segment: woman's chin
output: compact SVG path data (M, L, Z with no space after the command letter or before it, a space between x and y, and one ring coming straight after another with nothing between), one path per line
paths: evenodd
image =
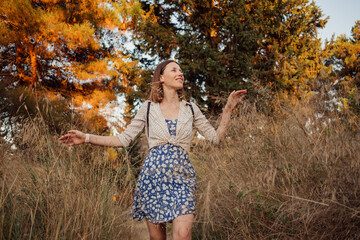
M175 86L173 87L177 90L179 90L183 89L183 85L182 84L180 85Z

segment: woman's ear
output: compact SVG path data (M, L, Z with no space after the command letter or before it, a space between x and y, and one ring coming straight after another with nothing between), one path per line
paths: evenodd
M161 83L165 82L164 81L163 75L160 75L160 80L159 78L160 82Z

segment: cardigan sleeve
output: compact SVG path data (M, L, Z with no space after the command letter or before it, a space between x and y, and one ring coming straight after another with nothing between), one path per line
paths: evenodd
M206 139L215 144L219 144L218 136L217 135L216 131L205 116L201 111L197 105L192 103L192 104L194 111L194 127L198 130L201 135L205 137L205 139Z
M123 148L129 146L132 141L142 132L145 126L146 122L147 105L148 101L145 101L140 107L140 108L135 116L131 121L129 125L125 128L125 130L118 135L117 136L122 144Z

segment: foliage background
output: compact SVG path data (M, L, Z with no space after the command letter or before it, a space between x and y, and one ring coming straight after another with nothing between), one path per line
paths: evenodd
M118 149L84 146L69 149L58 142L57 137L72 128L103 135L115 134L103 111L114 112L115 101L121 97L126 103L121 117L125 124L111 123L121 132L136 112L136 107L146 98L154 67L160 61L173 57L180 63L187 81L185 86L188 100L196 102L216 128L227 94L234 89L248 89L247 97L234 112L227 139L217 148L198 138L193 139L191 158L197 172L199 186L197 215L193 231L194 239L355 239L359 238L359 121L359 98L360 20L354 23L351 36L334 37L322 46L317 32L326 25L327 19L316 4L307 0L185 1L107 0L10 0L0 2L0 115L1 123L0 156L1 209L0 213L1 239L28 238L60 238L113 239L121 237L141 239L147 234L144 226L129 219L128 212L136 179L146 152L146 142L142 135L128 149Z

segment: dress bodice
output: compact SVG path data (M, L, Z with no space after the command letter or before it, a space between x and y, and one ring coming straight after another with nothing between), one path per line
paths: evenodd
M167 123L169 132L171 136L176 136L176 131L177 119L173 120L169 120L165 119L166 123Z

